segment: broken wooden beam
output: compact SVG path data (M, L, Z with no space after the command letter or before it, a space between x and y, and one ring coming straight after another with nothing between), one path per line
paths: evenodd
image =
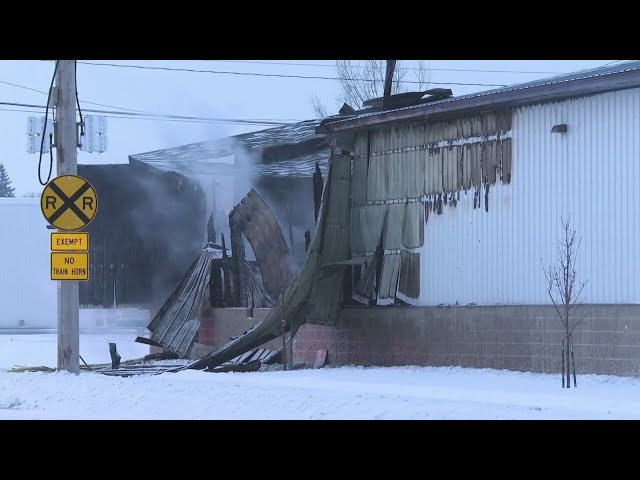
M111 359L112 369L118 369L120 365L121 357L118 353L117 350L116 343L109 343L109 348Z
M315 221L317 224L319 214L323 188L324 188L322 174L318 162L316 162L315 169L313 176L313 189L314 209L314 213Z
M244 239L240 230L230 214L229 216L230 238L232 254L232 271L234 282L234 302L236 306L244 307L248 307L248 286L247 273L244 267L245 259L245 250Z
M135 340L135 342L157 347L162 347L162 345L158 342L152 339L138 336Z
M242 364L227 364L217 367L210 369L204 371L214 373L235 372L251 372L260 370L261 363L258 359L250 362Z

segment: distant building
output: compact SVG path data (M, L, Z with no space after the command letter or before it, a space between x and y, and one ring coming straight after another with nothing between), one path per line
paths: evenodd
M50 232L47 228L47 223L42 213L39 198L0 198L0 216L2 227L0 238L0 255L2 259L3 272L0 276L0 329L12 329L20 327L33 328L55 328L57 324L57 303L56 282L50 280Z

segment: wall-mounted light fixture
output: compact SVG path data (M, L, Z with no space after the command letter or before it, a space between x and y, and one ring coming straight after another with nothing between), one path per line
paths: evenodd
M551 133L566 133L567 131L567 125L565 124L559 124L552 127Z

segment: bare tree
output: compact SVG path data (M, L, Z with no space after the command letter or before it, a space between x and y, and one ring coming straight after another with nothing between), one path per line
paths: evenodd
M321 101L319 97L315 94L313 94L311 99L312 107L314 111L314 112L318 118L324 118L328 116L326 107Z
M415 88L416 90L420 91L423 89L427 89L431 81L431 72L430 61L426 62L423 60L418 60L418 68L415 75L418 83Z
M384 89L386 66L386 60L366 60L362 61L344 60L337 60L336 65L336 70L340 85L340 92L336 99L338 106L346 103L356 109L360 108L365 100L382 97ZM392 89L392 94L400 93L411 90L418 91L428 87L430 79L430 68L424 61L420 60L417 68L406 67L402 61L397 61L393 76ZM323 118L327 116L327 107L323 105L315 94L311 100L314 112L318 117ZM406 75L410 70L414 73L413 78ZM409 78L414 83L408 84Z
M564 233L564 237L558 243L556 264L546 268L542 265L547 282L547 291L564 328L563 353L563 387L564 385L564 372L566 372L566 387L570 389L571 363L573 352L572 336L575 330L584 320L589 315L583 315L579 317L576 313L576 308L579 304L583 289L588 281L578 281L575 265L580 245L582 239L576 237L576 231L571 228L571 219L570 215L566 222L561 218ZM576 386L575 371L575 361L573 358L574 387Z

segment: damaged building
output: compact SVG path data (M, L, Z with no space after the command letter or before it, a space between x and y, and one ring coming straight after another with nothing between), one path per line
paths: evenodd
M77 173L91 182L100 197L100 214L84 229L89 233L91 245L89 281L79 283L80 305L84 308L108 309L126 307L134 307L151 310L157 309L172 291L194 259L201 251L205 234L206 200L200 184L174 172L165 172L144 165L116 164L93 165L80 164Z
M317 167L321 175L325 175L330 148L322 134L315 133L320 120L309 120L248 133L149 152L130 155L129 162L133 165L142 165L164 172L174 172L199 183L207 198L207 219L213 214L213 223L220 243L219 233L225 233L226 238L231 234L228 222L228 215L232 208L253 188L268 204L282 227L288 244L299 266L303 264L305 256L305 232L314 226L313 178Z
M80 284L80 304L85 308L103 308L136 307L146 309L154 316L172 293L210 240L215 244L214 264L229 263L237 273L241 266L232 264L232 246L242 246L253 273L260 270L252 244L238 231L232 233L229 222L229 212L250 190L257 194L252 199L267 202L271 208L261 205L257 206L259 216L264 212L278 216L272 222L283 226L277 249L295 260L290 269L295 272L304 261L308 240L314 228L314 180L325 176L330 148L322 135L314 133L320 120L311 120L229 137L150 152L130 155L128 164L78 165L78 173L92 183L100 198L100 213L86 229L91 239L90 280ZM263 281L261 275L246 274L242 297L228 298L231 290L223 278L211 287L220 292L212 306L271 304L268 300L254 300L262 287L251 283ZM267 290L274 291L273 280L267 273ZM269 262L267 250L258 246L258 250ZM251 213L241 209L237 221Z
M640 62L631 62L458 97L444 91L390 97L384 108L372 100L363 110L325 119L315 130L333 144L317 227L305 262L283 299L246 333L216 348L196 363L196 367L214 367L279 336L282 323L294 335L294 358L311 365L320 350L331 363L373 365L455 365L549 372L560 371L561 324L549 300L542 266L554 262L563 219L569 217L582 240L576 267L580 279L589 280L583 292L581 310L588 316L573 336L577 356L584 372L632 375L640 373L640 296L640 272L634 264L640 253L637 187L640 180ZM232 314L250 323L253 316L249 310ZM216 321L224 324L227 313L220 311Z

